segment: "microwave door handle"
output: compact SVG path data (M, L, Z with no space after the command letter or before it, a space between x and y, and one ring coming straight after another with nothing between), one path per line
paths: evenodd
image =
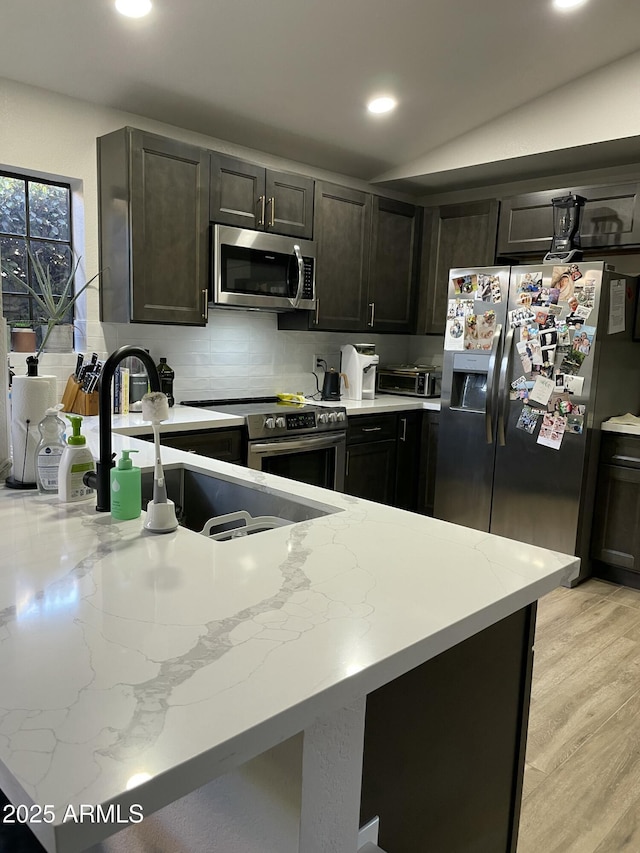
M296 243L293 247L293 252L296 258L298 273L298 283L295 297L289 299L293 308L298 308L301 299L304 280L304 263L300 248Z
M502 326L498 324L495 330L492 341L491 352L487 374L486 401L485 419L486 435L486 440L488 444L493 444L493 411L494 389L497 357L500 338L502 331Z
M509 400L509 379L511 368L511 361L515 330L515 328L511 328L506 337L500 373L498 392L499 404L499 412L498 419L499 423L498 432L498 439L501 446L506 445L506 423L508 418Z

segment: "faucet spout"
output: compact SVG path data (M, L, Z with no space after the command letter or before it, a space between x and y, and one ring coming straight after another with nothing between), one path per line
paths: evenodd
M129 345L121 347L111 354L106 360L101 372L98 389L99 401L99 447L100 457L96 466L96 472L89 472L85 474L86 482L91 486L96 488L97 496L96 511L101 512L110 512L110 471L114 465L112 454L111 386L116 367L126 358L135 356L143 363L146 369L152 391L161 391L161 386L158 371L150 355L144 350L138 347Z

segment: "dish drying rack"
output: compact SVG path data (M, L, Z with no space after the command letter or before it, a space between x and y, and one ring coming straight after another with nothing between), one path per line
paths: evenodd
M213 539L220 541L246 536L252 533L278 528L290 524L288 520L273 516L258 516L254 517L247 511L241 510L210 518L205 524L199 533ZM212 532L216 528L238 522L237 526L217 532Z

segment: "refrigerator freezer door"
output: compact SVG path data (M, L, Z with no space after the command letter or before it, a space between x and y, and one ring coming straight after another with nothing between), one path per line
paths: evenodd
M495 400L502 345L502 331L505 327L508 292L509 269L501 267L454 270L450 272L449 297L449 314L458 311L462 303L471 302L475 318L481 318L486 310L495 312L495 328L492 338L485 338L486 349L477 349L474 340L465 340L465 347L444 351L434 515L439 518L479 530L488 530L490 522L497 419Z

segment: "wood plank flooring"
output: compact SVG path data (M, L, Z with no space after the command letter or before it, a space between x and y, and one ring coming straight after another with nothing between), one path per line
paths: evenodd
M638 853L640 849L640 592L591 579L574 589L558 588L539 602L523 797L517 853Z

